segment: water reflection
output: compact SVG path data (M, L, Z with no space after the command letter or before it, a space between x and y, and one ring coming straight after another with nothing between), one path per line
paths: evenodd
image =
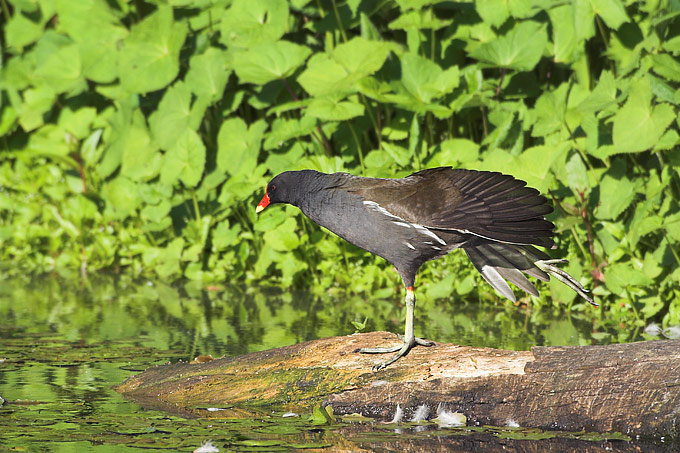
M243 438L253 428L222 421L222 425L176 419L159 412L143 410L109 389L133 373L169 360L189 360L198 355L229 356L297 343L317 338L354 333L352 322L368 319L366 330L402 331L401 294L372 300L353 295L331 294L316 297L307 293L262 289L208 291L193 283L176 288L160 282L135 282L126 278L98 276L80 284L57 278L17 279L0 283L0 395L10 402L1 407L3 444L12 447L34 446L47 441L62 442L63 449L76 451L92 444L150 446L169 448L196 448L202 439L222 439L223 444ZM534 345L574 345L594 343L592 319L581 318L577 312L569 315L506 305L483 305L473 302L432 301L421 298L416 314L416 334L438 341L497 348L526 349ZM598 326L597 340L603 342L622 339L623 332ZM295 428L300 434L292 442L310 442L305 420L300 420ZM625 332L624 340L632 340L635 333ZM166 434L180 425L183 432ZM332 439L343 437L329 433Z
M134 339L137 345L165 350L181 350L188 359L200 354L235 355L329 336L351 334L355 329L351 322L368 318L366 330L402 331L402 296L373 300L351 295L318 297L299 292L287 292L274 289L206 291L192 285L176 288L160 282L145 282L138 284L128 280L99 277L91 280L83 287L53 278L25 281L3 282L0 289L0 318L4 337L22 333L52 333L67 341L82 343ZM506 305L483 305L473 302L437 300L424 300L416 309L416 330L419 335L442 342L453 342L466 345L522 350L535 345L580 345L593 343L593 321L578 316ZM616 331L603 337L601 328L597 340L605 343L618 338Z

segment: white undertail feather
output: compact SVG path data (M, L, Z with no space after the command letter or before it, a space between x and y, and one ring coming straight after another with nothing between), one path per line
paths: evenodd
M530 246L516 246L504 243L496 243L494 244L482 244L475 246L463 247L470 260L487 282L502 295L514 302L516 301L514 294L506 281L510 281L526 292L535 296L540 295L534 286L522 273L533 276L547 282L550 276L554 277L569 287L591 304L596 305L586 289L574 278L556 265L568 263L565 259L545 259L547 255Z

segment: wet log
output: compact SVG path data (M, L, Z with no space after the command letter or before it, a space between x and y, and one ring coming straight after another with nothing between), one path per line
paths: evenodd
M407 420L424 404L432 419L439 409L465 414L468 424L502 426L506 425L570 431L620 432L628 435L680 437L680 339L599 346L559 347L535 347L530 351L512 351L441 344L429 348L420 347L384 370L373 372L371 366L384 358L354 352L357 348L393 344L398 339L385 331L316 340L286 347L204 362L183 362L153 367L128 379L115 388L121 393L144 404L167 409L233 405L241 406L307 409L321 402L333 407L335 415L357 413L380 420L391 420L399 403Z

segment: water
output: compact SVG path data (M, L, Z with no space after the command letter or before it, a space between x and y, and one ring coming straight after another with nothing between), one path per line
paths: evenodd
M203 418L190 418L146 409L121 397L110 387L152 365L210 354L216 357L242 354L329 336L354 333L352 322L367 319L366 330L385 329L400 333L402 325L398 294L371 301L361 297L342 295L316 296L272 290L204 290L191 283L178 289L158 282L135 282L125 279L99 276L75 284L56 277L5 281L0 286L0 395L7 401L0 409L1 427L0 450L59 451L117 451L128 449L175 450L192 451L209 440L221 450L355 449L449 449L490 448L502 439L505 446L566 449L587 447L593 451L643 449L665 452L669 444L616 441L585 434L552 433L504 428L472 428L440 429L430 424L398 427L352 420L330 426L318 426L308 413L285 418L281 412L246 410L236 407L208 414ZM622 331L596 323L595 333L592 316L532 310L510 305L429 302L420 300L416 312L416 334L439 341L511 349L526 349L534 345L580 345L609 341L638 339L638 332Z

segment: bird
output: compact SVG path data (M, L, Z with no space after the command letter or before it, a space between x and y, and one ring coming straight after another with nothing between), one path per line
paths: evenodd
M554 259L535 247L554 248L554 224L544 217L554 210L546 198L525 182L512 176L498 172L437 167L419 171L402 178L378 178L357 176L343 172L328 174L312 170L285 171L277 175L267 184L264 195L255 210L258 214L270 205L283 203L298 207L309 219L352 244L384 259L392 264L401 277L406 288L405 304L406 308L405 332L400 344L390 347L362 348L357 352L370 354L395 353L390 358L375 365L374 370L383 369L407 354L415 346L434 346L433 342L418 338L414 335L415 285L416 273L425 262L441 257L456 249L462 249L483 278L500 294L514 302L516 298L507 281L529 294L539 297L539 292L524 274L548 282L551 276L564 283L592 305L598 306L580 282L556 265L568 263L565 259Z

